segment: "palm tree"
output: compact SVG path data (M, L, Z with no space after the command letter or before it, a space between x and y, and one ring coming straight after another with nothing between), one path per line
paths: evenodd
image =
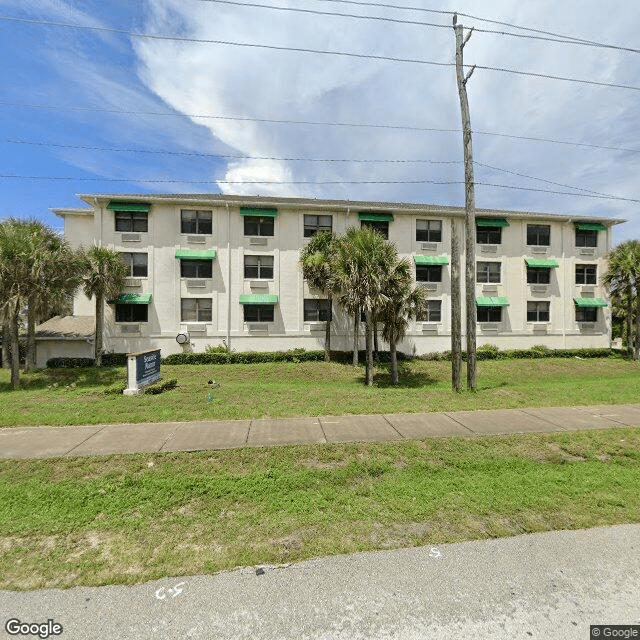
M117 296L122 289L129 271L118 252L102 247L95 246L85 251L84 272L82 284L85 295L89 298L95 297L96 318L95 339L94 343L95 351L95 363L97 367L101 365L104 324L104 304L106 299Z
M366 324L366 384L370 387L373 383L373 346L372 333L375 310L385 305L389 301L385 289L386 280L397 257L397 249L376 231L366 227L361 229L350 228L337 244L334 270L336 287L340 292L338 301L350 310L360 309L365 312Z
M412 288L411 266L407 260L403 259L395 264L387 284L387 293L389 300L380 313L383 324L382 336L390 344L391 368L391 384L398 385L397 344L404 339L409 323L409 319L419 317L425 308L426 299L424 290L420 288Z
M330 362L332 304L334 285L333 281L332 262L336 239L333 233L329 231L321 231L314 234L309 242L300 254L300 261L304 277L307 281L310 288L318 290L327 296L329 309L325 327L325 353L324 360Z
M53 230L36 220L22 220L11 218L0 224L0 312L5 321L8 321L11 347L11 385L15 390L19 385L19 334L20 312L30 304L34 309L38 301L47 301L60 290L71 291L78 285L77 262L75 255L64 241ZM33 331L35 323L30 327Z
M640 359L640 241L632 240L621 244L610 253L608 270L603 280L608 285L613 305L624 310L628 351L633 351L634 359ZM634 338L634 320L637 325Z

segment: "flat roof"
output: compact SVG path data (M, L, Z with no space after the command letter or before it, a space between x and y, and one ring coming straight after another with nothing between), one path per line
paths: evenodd
M423 203L410 203L356 200L335 200L295 197L261 196L246 196L205 193L193 194L137 194L123 193L103 194L76 194L79 198L91 206L106 206L110 200L125 200L131 202L139 202L209 206L247 206L266 205L277 208L289 208L342 211L385 211L401 213L435 213L451 216L464 216L465 211L464 207ZM575 222L599 220L610 226L626 222L626 219L614 218L605 215L597 216L589 216L566 213L556 213L476 208L476 215L481 216L499 215L514 218L533 218ZM50 209L57 215L92 215L92 209L69 208L70 209Z

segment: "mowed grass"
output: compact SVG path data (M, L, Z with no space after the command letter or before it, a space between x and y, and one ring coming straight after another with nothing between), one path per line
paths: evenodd
M161 394L132 397L104 394L104 389L112 384L125 382L125 367L45 370L22 375L22 390L9 391L9 371L0 369L0 426L56 425L292 417L329 415L426 412L546 406L637 403L640 396L640 363L618 358L585 360L551 359L482 361L478 363L478 391L458 394L451 391L451 363L416 360L401 364L400 385L396 388L389 384L388 366L381 365L376 370L374 387L368 388L363 384L364 368L344 364L319 362L222 365L162 366L163 379L177 378L178 388ZM219 383L219 388L211 389L209 379ZM55 383L57 388L47 389Z
M584 528L640 521L640 428L622 428L557 434L419 440L387 443L313 445L176 454L158 454L0 462L0 589L16 590L141 582L165 577L211 573L236 567L286 563L318 556L442 543L560 529Z

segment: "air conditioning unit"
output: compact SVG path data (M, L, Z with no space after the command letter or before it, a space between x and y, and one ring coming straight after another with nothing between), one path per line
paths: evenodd
M429 242L422 242L421 245L421 250L432 251L437 251L438 246L437 243Z
M202 244L206 243L206 237L203 235L189 235L186 239L188 243L197 244Z
M580 248L579 250L579 254L583 255L587 255L594 256L595 254L595 248Z
M126 242L140 242L141 240L141 235L138 233L122 233L121 236L121 240L123 243Z
M267 244L267 238L265 237L251 237L249 240L249 244L252 245L257 245L266 246Z
M497 245L481 244L483 245L480 245L481 252L486 253L497 253L498 247Z
M142 285L142 281L140 279L132 278L127 278L125 281L125 287L138 287Z
M190 279L186 280L186 286L189 288L204 288L206 285L206 280L204 279Z

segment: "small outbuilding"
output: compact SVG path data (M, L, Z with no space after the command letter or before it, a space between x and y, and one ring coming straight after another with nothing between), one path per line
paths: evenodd
M48 360L52 358L72 357L77 358L94 358L95 316L55 316L36 327L36 367L45 368Z

